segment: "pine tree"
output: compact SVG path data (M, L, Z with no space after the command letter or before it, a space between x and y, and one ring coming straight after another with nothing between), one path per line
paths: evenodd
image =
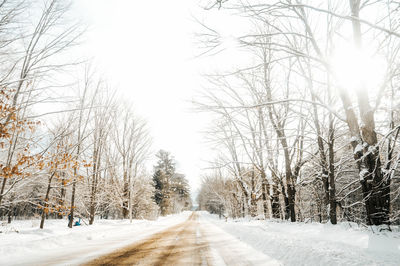
M155 188L154 199L160 208L161 212L161 215L165 215L176 212L181 212L179 211L190 209L191 205L190 192L188 183L183 174L176 173L175 168L175 161L169 152L160 150L156 155L159 160L154 168L154 172L153 179Z
M170 213L171 207L170 198L171 200L170 185L171 179L175 172L175 163L174 159L168 151L161 150L155 155L159 159L156 166L154 168L155 172L159 172L159 180L161 189L159 191L160 200L159 205L161 211L161 215L166 215Z
M187 210L191 208L191 204L190 193L189 185L185 177L185 175L176 173L173 177L171 183L171 189L174 195L175 200L174 205L178 205L180 206L176 206L181 210Z
M153 180L155 189L154 194L154 199L156 203L156 204L160 206L163 196L162 191L163 187L163 183L161 181L162 175L162 171L160 170L156 170L153 176Z

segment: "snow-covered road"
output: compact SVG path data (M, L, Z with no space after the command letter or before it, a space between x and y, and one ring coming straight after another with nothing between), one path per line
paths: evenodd
M44 230L37 229L37 224L33 221L17 221L9 226L2 226L0 236L0 265L77 265L87 263L98 265L105 263L117 265L219 265L400 265L400 233L387 233L373 234L367 230L342 224L335 226L329 225L245 220L226 221L204 212L185 212L180 214L163 217L155 221L146 221L136 220L131 224L127 221L116 221L98 220L95 225L76 227L72 229L67 228L64 220L48 220Z
M246 245L212 224L208 223L203 219L198 219L198 214L193 212L191 216L185 221L151 236L147 238L103 256L87 263L87 266L114 265L175 265L179 266L200 265L233 265L237 266L246 265L281 265L278 262Z
M68 229L66 220L48 220L45 225L45 229L40 230L38 221L14 221L11 225L1 226L0 243L0 265L77 265L105 254L161 231L175 224L184 222L192 212L183 212L183 213L160 218L156 221L138 220L134 220L132 224L127 220L97 220L93 225L89 226L85 225Z

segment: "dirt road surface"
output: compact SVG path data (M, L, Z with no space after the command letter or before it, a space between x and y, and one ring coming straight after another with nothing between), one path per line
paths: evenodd
M135 243L100 257L85 264L89 266L110 265L148 265L188 266L192 265L211 266L226 266L269 265L281 265L263 254L253 249L206 220L203 219L194 211L187 220Z
M188 266L192 265L213 266L282 265L270 257L258 251L239 239L228 233L215 223L215 218L202 212L186 213L174 216L166 217L155 222L125 226L126 231L120 229L115 235L98 232L98 236L82 239L82 242L67 245L55 252L42 253L33 258L29 256L16 259L11 263L3 265L40 266L103 265L149 265Z
M206 241L200 237L199 231L199 227L196 213L192 213L188 220L182 223L155 234L148 238L103 256L85 264L93 266L96 265L162 265L213 265L210 258Z

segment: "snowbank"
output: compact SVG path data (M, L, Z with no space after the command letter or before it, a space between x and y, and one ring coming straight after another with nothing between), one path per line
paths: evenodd
M309 224L271 221L252 220L248 219L232 220L219 220L217 216L202 212L200 217L218 226L225 231L259 251L280 262L284 265L400 265L400 232L389 232L373 233L371 230L346 223L337 225L313 223Z
M213 265L221 266L232 265L250 265L275 266L282 265L282 263L255 249L246 243L236 238L219 227L214 225L213 223L206 219L200 219L200 223L201 225L198 231L206 240L208 244L210 255L212 257Z
M133 220L132 224L127 220L96 220L94 224L90 226L84 225L68 229L66 220L46 220L44 229L39 229L39 220L13 221L10 225L3 223L0 227L0 265L35 265L56 264L65 265L65 263L72 264L76 264L87 261L118 248L129 244L166 228L174 224L185 221L192 212L185 212L180 214L162 217L155 221L141 220Z

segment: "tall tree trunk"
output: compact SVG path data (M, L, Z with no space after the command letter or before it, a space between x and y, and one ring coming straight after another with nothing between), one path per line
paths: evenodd
M246 215L246 210L245 206L247 199L243 199L243 196L241 202L242 203L241 210L242 210L241 212L241 216L244 218Z
M256 217L257 215L257 203L256 196L254 192L251 193L250 202L250 216L252 217Z
M12 221L12 214L13 206L11 205L8 210L8 223L10 224Z
M94 148L93 165L92 171L93 169L92 177L91 190L90 199L89 218L89 225L92 225L94 221L95 214L96 196L96 192L98 176L98 161L99 163L98 156L98 151L96 147Z
M123 202L122 211L123 217L125 220L128 216L129 210L128 211L129 205L129 201L128 196L129 198L128 184L126 183L124 183L123 194Z
M328 146L329 158L329 203L330 207L329 211L330 221L333 224L337 224L337 215L336 211L337 207L336 198L335 178L334 159L334 137L333 120L332 115L330 115L329 134Z
M128 191L129 187L128 182L128 175L127 170L126 159L127 158L123 157L123 172L124 170L123 177L123 197L122 214L124 219L126 219L128 215Z
M66 182L65 177L64 179L65 174L63 171L61 174L63 177L61 180L61 188L60 195L59 206L63 207L65 202L66 191L65 184L66 186ZM63 217L63 215L60 211L57 216L58 219L62 219Z
M273 218L275 218L279 219L281 215L281 210L280 206L279 193L278 186L275 184L273 184L272 187L272 204L271 202L272 214Z
M93 181L92 179L92 186L90 198L89 218L89 225L92 225L94 221L95 213L95 193L96 193L94 189L95 183L94 179Z
M323 215L322 219L325 219L327 214L325 211L330 201L329 188L329 179L328 177L329 173L327 163L327 159L326 157L324 144L320 127L320 123L316 104L315 103L316 99L313 91L311 91L311 99L314 104L312 105L313 107L314 123L317 135L317 143L320 157L321 171L321 176L324 195L323 209Z
M74 177L72 187L71 201L70 212L68 217L69 217L68 227L72 229L74 217L75 201L76 184L77 180L76 179L77 174L77 170L78 169L74 168Z
M281 182L281 193L283 197L284 201L284 215L282 215L284 219L289 219L290 215L289 198L286 191L285 185Z
M270 203L271 199L269 192L270 190L270 186L267 179L266 180L265 171L263 171L262 176L262 191L263 205L263 209L264 219L270 218L268 203Z
M43 229L46 216L46 215L48 211L49 203L48 205L49 199L49 194L50 194L52 178L54 177L55 173L55 171L50 177L48 181L48 184L46 193L44 201L45 203L42 210L41 216L40 229Z
M255 172L253 168L251 171L251 185L250 202L250 216L252 217L256 217L257 215L257 201L255 191Z
M287 194L287 210L289 213L290 218L291 222L295 222L296 220L295 207L295 187L292 173L290 163L289 153L287 149L288 148L287 146L286 139L285 139L281 141L283 141L285 145L281 145L284 147L285 167L286 173L285 171L286 176Z
M88 88L86 85L85 87L81 101L78 126L77 143L77 148L76 153L75 160L78 160L80 155L82 142L82 123L84 106L86 95ZM74 169L74 173L72 182L72 188L71 201L69 218L68 227L72 229L74 217L75 202L76 184L78 181L77 179L78 175L77 168L75 165Z
M379 225L389 223L390 198L390 190L388 178L384 178L382 170L380 155L375 128L374 111L369 102L368 91L364 88L363 84L359 84L360 88L356 91L361 121L361 127L359 126L358 121L352 106L348 93L342 89L340 95L345 110L347 123L352 137L351 143L354 151L354 157L357 163L364 201L367 215L366 220L367 224L372 225ZM359 20L360 0L349 0L351 10L353 31L354 42L357 48L361 49L362 45L361 30L361 25Z
M5 188L7 180L7 178L3 177L1 188L0 193L0 207L2 202L3 198L3 195Z

